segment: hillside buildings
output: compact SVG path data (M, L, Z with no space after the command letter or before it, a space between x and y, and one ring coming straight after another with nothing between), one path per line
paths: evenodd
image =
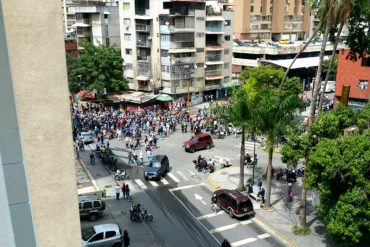
M231 80L232 32L233 13L227 3L220 3L216 1L192 0L185 1L173 0L120 0L121 49L124 60L125 76L128 80L130 89L157 93L160 92L169 94L177 98L186 98L191 95L192 100L202 99L205 94L215 98L223 97L225 93L225 85Z

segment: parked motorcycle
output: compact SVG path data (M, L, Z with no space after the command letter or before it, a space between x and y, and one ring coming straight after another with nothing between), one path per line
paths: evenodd
M121 180L130 179L130 177L126 171L124 170L122 170L118 169L115 174L114 176L116 180Z
M131 211L130 209L130 220L133 221L141 222L142 221L140 215L141 212L142 215L142 219L146 221L147 222L151 222L153 220L153 216L152 215L148 213L146 209L142 209L142 210L139 214L139 212Z

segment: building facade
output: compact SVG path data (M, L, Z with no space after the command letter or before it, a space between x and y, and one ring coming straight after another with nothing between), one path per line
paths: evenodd
M235 5L234 8L235 13L234 30L235 38L242 40L266 40L279 41L280 39L293 40L293 41L306 39L310 34L310 29L312 28L312 24L316 24L311 17L308 1L302 0L230 0L231 3Z
M343 85L350 85L350 90L349 97L348 106L355 109L364 107L364 106L370 99L370 89L369 85L370 79L370 56L366 58L360 59L355 62L347 59L346 58L349 52L347 49L340 49L338 56L338 64L336 80L335 97L337 101L341 100L342 93L342 89Z
M217 1L191 0L187 1L169 0L120 0L121 49L125 67L125 76L128 80L130 89L151 92L161 92L173 95L175 97L186 97L191 94L192 100L208 94L215 98L224 96L224 86L231 78L232 38L232 29L233 13L226 4L222 4Z
M75 167L72 143L69 98L63 37L62 15L59 0L39 0L36 5L33 1L23 0L2 0L0 4L0 114L0 194L1 225L0 246L16 247L62 247L81 246L81 230L78 207Z
M73 6L69 6L68 9L69 13L74 13L77 22L70 27L75 29L75 34L79 48L81 43L85 41L90 42L95 45L99 45L114 46L118 48L121 46L119 16L118 2L114 1L73 1Z

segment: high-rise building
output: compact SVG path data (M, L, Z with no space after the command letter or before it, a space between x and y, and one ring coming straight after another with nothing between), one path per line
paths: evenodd
M235 5L234 9L235 13L234 28L235 38L242 40L267 40L278 41L281 39L291 40L293 41L306 39L310 34L311 23L313 22L310 15L310 8L307 1L303 0L230 0L231 3Z
M0 204L1 220L0 247L62 247L81 246L81 236L78 206L76 179L72 143L68 86L67 81L66 62L63 39L63 31L61 9L59 0L41 0L36 2L25 0L1 0L0 5L0 147Z
M120 48L120 29L119 18L118 1L73 1L72 5L68 7L68 11L75 14L76 23L70 26L76 29L75 33L79 47L82 42L85 41L90 42L95 45L113 45L118 48Z
M176 0L120 0L121 48L124 64L125 76L128 80L130 88L135 90L161 92L173 95L175 98L191 96L192 100L200 99L204 95L213 95L214 98L223 96L225 92L224 85L229 82L231 75L232 43L232 31L233 13L227 3L219 3L219 1L191 0L184 1Z

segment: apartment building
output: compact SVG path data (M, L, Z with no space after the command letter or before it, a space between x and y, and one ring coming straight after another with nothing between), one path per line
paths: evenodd
M194 0L181 1L177 0L120 0L121 45L125 68L125 76L128 80L130 89L156 93L160 90L177 98L186 98L190 93L192 100L201 99L203 95L213 95L214 98L223 97L225 91L224 87L231 77L232 41L232 29L233 13L227 4L216 1Z
M338 64L336 80L335 98L337 101L341 101L343 86L348 84L350 87L348 102L348 106L354 109L360 109L364 107L366 103L370 100L370 57L360 59L355 62L348 59L347 58L349 51L348 49L340 49L338 56Z
M235 15L234 28L235 38L242 40L261 40L278 41L281 39L285 39L294 41L306 39L309 35L314 20L310 17L310 8L307 0L229 0L234 6Z
M73 149L71 145L72 141L68 86L64 52L62 18L59 0L42 0L37 2L25 0L1 0L0 5L0 71L1 78L0 89L0 199L1 222L0 247L48 247L55 246L62 247L81 246L81 229L79 217L75 168ZM21 21L25 25L19 25Z
M73 1L73 5L68 7L69 13L75 13L76 23L70 26L76 29L75 33L79 47L81 43L85 41L90 42L95 45L113 45L118 48L121 46L119 16L118 1Z

